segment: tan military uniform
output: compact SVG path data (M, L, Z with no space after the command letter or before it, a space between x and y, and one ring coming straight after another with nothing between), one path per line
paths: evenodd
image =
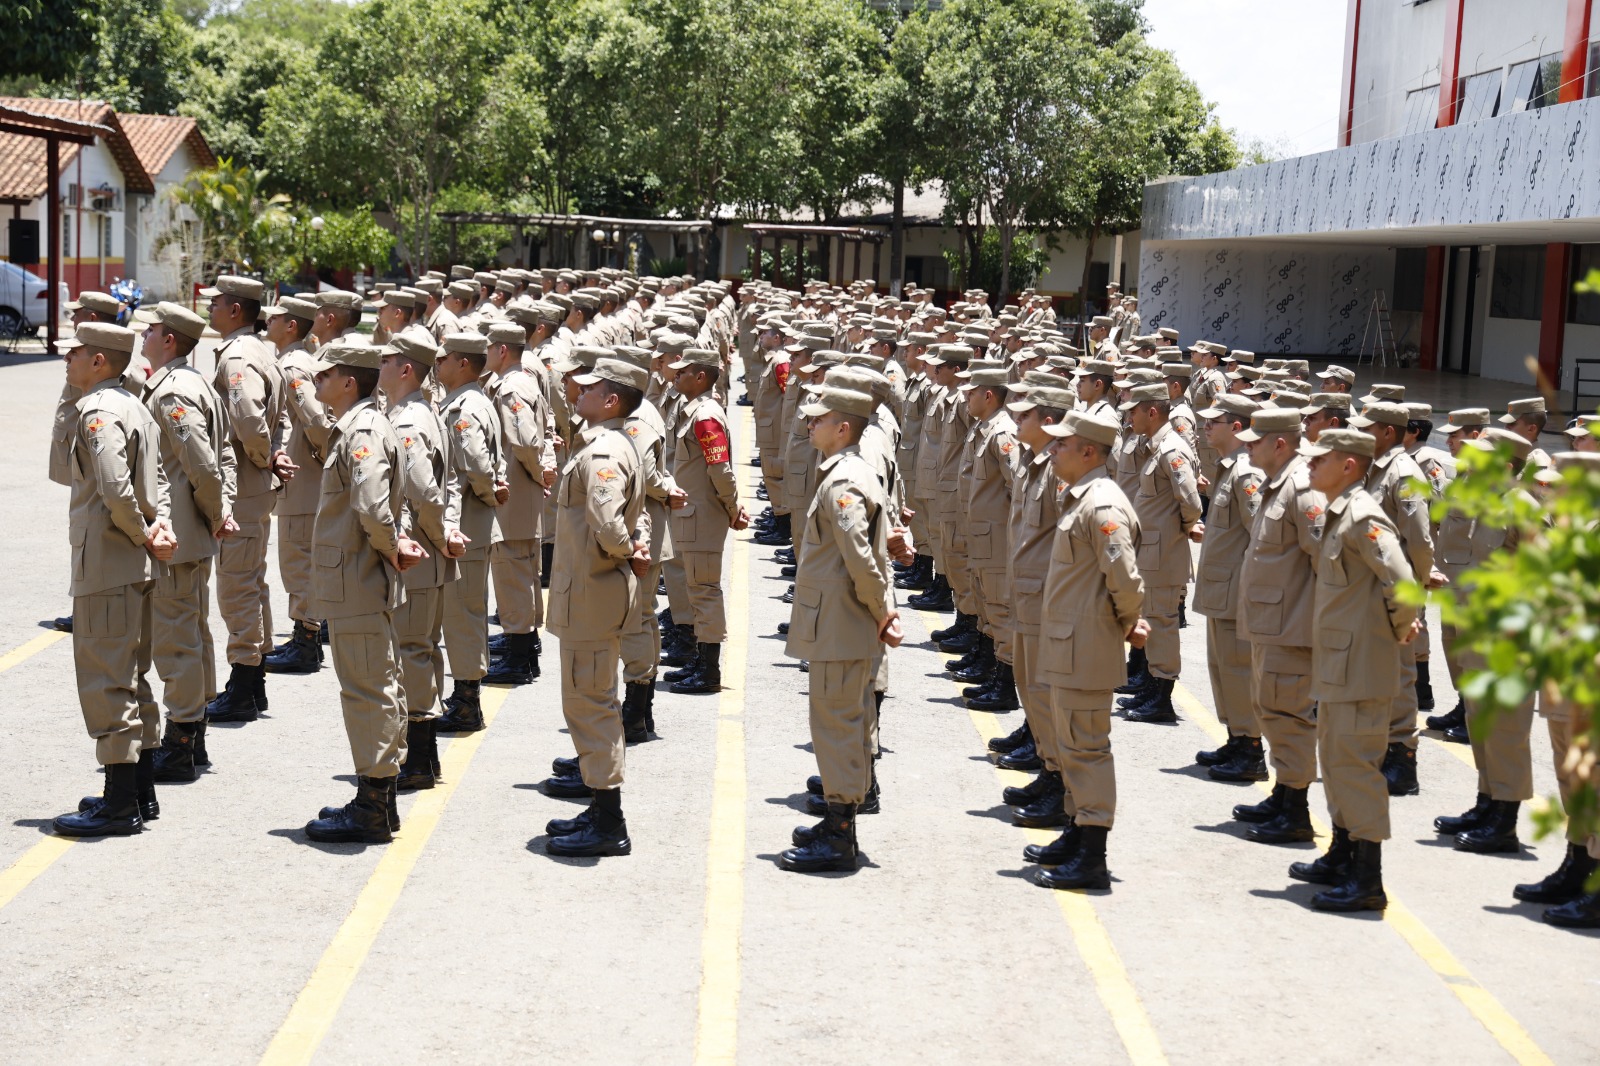
M721 643L728 635L721 583L723 555L732 523L739 510L736 481L731 464L731 448L726 417L718 403L708 393L686 403L673 443L672 476L689 497L687 505L671 512L674 553L683 563L696 640L702 643Z
M160 718L147 677L152 661L152 578L159 569L144 547L150 524L170 517L169 491L159 457L158 431L149 412L113 378L88 390L78 399L76 425L68 458L70 475L69 534L72 546L73 650L76 680L86 728L96 742L96 756L101 765L136 762L141 748L159 745Z
M621 430L624 420L618 419L581 429L574 441L574 453L563 466L547 617L548 631L560 639L563 713L578 755L582 780L592 789L612 789L622 785L624 742L618 684L619 637L636 615L636 580L630 565L635 535L649 536L648 519L644 517L644 488L635 450Z
M370 398L359 401L338 420L331 433L321 482L322 493L313 533L313 609L328 622L332 657L339 683L343 716L356 774L361 777L381 778L397 776L404 753L404 730L396 659L393 613L405 599L401 575L384 557L397 551L404 502L401 447L389 422Z
M799 416L798 411L803 391L799 383L791 380L785 391L781 427L788 433L783 446L782 466L783 472L782 486L785 508L790 514L805 513L815 495L818 479L817 467L820 456L810 441L808 422ZM804 548L801 538L794 538L793 547L797 562Z
M285 392L282 375L270 346L246 328L226 336L216 351L217 369L214 385L225 404L236 468L237 488L233 512L239 531L221 543L217 566L217 603L229 636L226 654L228 663L258 667L264 654L271 650L272 626L269 589L266 579L266 556L270 530L270 518L275 502L275 476L271 469L272 455L281 449Z
M905 401L901 404L899 419L902 429L896 459L906 485L906 505L914 511L910 524L912 539L919 552L927 553L930 540L929 524L925 504L918 499L919 489L916 483L920 470L921 447L924 435L924 426L933 387L922 374L917 374L909 379L906 386Z
M890 521L876 474L854 445L820 461L818 493L807 509L786 651L792 657L810 660L810 727L826 800L835 804L862 804L872 782L872 737L877 715L872 685L885 651L877 632L893 606L886 538Z
M546 495L543 480L544 469L556 470L557 460L548 430L551 418L546 395L534 377L516 366L489 382L488 394L494 402L501 430L509 493L506 505L498 509L491 563L496 605L502 629L507 634L533 633L544 623L540 573L544 528L543 517Z
M443 683L444 659L440 646L443 633L445 586L457 578L457 562L445 555L445 531L459 527L461 499L449 453L450 436L420 389L385 411L399 445L400 465L399 484L404 497L402 528L406 536L420 543L429 556L401 574L406 598L393 614L401 705L410 721L438 717L437 707Z
M1181 661L1179 648L1178 607L1193 571L1188 535L1201 518L1194 456L1169 422L1150 436L1150 451L1140 471L1140 489L1134 501L1140 521L1137 564L1144 582L1146 599L1143 614L1151 628L1146 650L1151 675L1160 678L1178 678Z
M1402 646L1398 641L1409 631L1416 611L1398 599L1398 585L1412 576L1394 527L1379 505L1358 482L1330 501L1317 564L1312 696L1316 701L1319 756L1332 820L1355 840L1382 841L1390 837L1389 796L1381 768L1389 740L1390 710L1400 685Z
M1052 721L1066 793L1063 809L1081 826L1113 826L1117 793L1109 729L1114 689L1125 681L1124 638L1139 619L1146 592L1134 556L1142 530L1133 506L1100 466L1065 490L1044 590L1039 653L1040 673L1051 689Z
M1059 483L1052 470L1048 454L1035 455L1024 446L1017 447L1019 469L1012 487L1010 515L1010 558L1011 620L1014 633L1014 673L1017 693L1040 756L1047 770L1060 772L1060 743L1054 728L1050 686L1044 678L1040 655L1040 637L1044 592L1061 505Z
M1237 619L1239 636L1249 642L1251 658L1251 693L1255 714L1266 741L1277 782L1291 789L1307 788L1316 778L1316 734L1311 687L1316 562L1325 530L1326 498L1310 487L1307 463L1296 457L1260 488L1261 502L1251 525L1250 542L1238 575Z
M206 703L216 695L215 651L208 620L212 560L219 550L216 535L231 512L235 483L234 459L221 400L207 380L184 359L175 359L151 376L144 388L144 402L160 431L160 458L169 491L173 529L178 541L172 560L157 570L152 591L152 659L164 685L163 699L170 721L188 723L202 722Z
M624 422L623 431L632 441L638 455L645 494L644 508L651 530L649 573L637 583L635 621L621 634L620 645L625 683L648 684L655 678L661 654L661 630L655 614L656 594L664 563L675 555L670 533L670 495L677 485L663 463L667 428L658 409L647 399Z
M1218 459L1217 478L1213 481L1194 594L1194 609L1207 618L1206 650L1216 713L1231 735L1255 738L1261 735L1251 695L1252 669L1250 643L1240 636L1237 623L1239 583L1236 579L1249 547L1251 524L1261 505L1262 472L1250 464L1247 452L1242 448L1229 457Z
M284 487L276 506L279 572L288 595L290 619L311 627L321 622L310 614L312 530L320 497L322 463L333 424L326 410L315 394L314 367L316 360L299 342L277 355L285 389L287 428L286 452L299 471Z
M1365 483L1366 490L1380 505L1398 532L1406 559L1410 562L1416 580L1425 583L1433 567L1434 554L1429 514L1429 498L1426 491L1415 490L1413 482L1428 482L1413 458L1398 446L1374 459ZM1416 685L1418 652L1426 645L1402 645L1400 687L1391 710L1390 743L1404 743L1414 750L1417 744L1416 719L1418 708Z
M1150 439L1133 431L1124 419L1122 432L1112 453L1113 473L1116 482L1130 500L1137 499L1141 472L1150 454Z
M759 364L753 376L747 372L747 381L754 380L758 383L751 390L755 418L757 451L761 461L762 476L774 514L788 514L789 507L784 488L783 446L785 441L785 425L783 421L789 384L790 356L780 348L771 351L756 353Z
M971 441L964 455L959 485L962 511L966 519L966 554L981 626L994 643L995 657L1002 664L1013 665L1012 591L1008 571L1011 553L1010 518L1012 484L1015 477L1014 457L1017 448L1015 423L1003 407L989 419L973 424Z
M1220 369L1215 367L1195 369L1188 391L1189 404L1192 410L1202 411L1212 407L1217 396L1227 393L1227 379ZM1197 442L1197 453L1201 474L1208 482L1214 485L1218 479L1217 464L1220 457L1202 433Z
M911 505L919 514L926 534L925 551L934 558L939 573L948 579L948 561L944 549L942 517L938 514L940 457L945 405L948 401L947 390L928 380L923 395L923 413L920 438L917 445L914 482Z
M962 392L952 387L940 400L941 405L929 414L940 427L936 472L934 476L934 511L940 526L940 542L944 555L944 572L960 612L976 617L981 614L968 557L968 517L963 514L960 490L963 458L973 423Z
M493 403L475 381L449 391L440 407L441 419L451 440L450 453L456 476L461 515L460 529L469 540L465 554L457 560L458 578L445 585L443 628L451 675L458 681L479 681L488 670L487 633L487 594L488 554L496 532L495 484L507 478L499 420Z

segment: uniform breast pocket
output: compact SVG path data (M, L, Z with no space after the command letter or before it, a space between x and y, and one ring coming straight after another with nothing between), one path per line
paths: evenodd
M1055 562L1066 564L1070 564L1074 561L1075 550L1073 539L1070 532L1058 525L1052 541L1051 559Z
M74 580L82 580L86 575L86 560L87 550L86 546L88 531L86 526L79 524L74 524L69 527L69 534L72 552L73 576Z
M1075 622L1051 622L1042 628L1040 654L1042 668L1050 674L1069 675L1075 671Z
M1319 560L1318 573L1319 580L1328 585L1335 587L1344 587L1348 585L1348 578L1342 547L1338 541L1333 541L1329 549L1325 550Z
M1229 602L1233 575L1233 569L1222 566L1208 565L1203 567L1196 588L1195 607L1201 611L1219 611L1226 610Z
M790 633L797 641L812 642L816 641L822 598L821 590L797 585L792 612L790 626Z
M992 522L969 522L966 539L968 558L973 561L990 561L993 557L993 533Z
M547 608L548 625L564 627L570 624L570 598L571 576L569 572L562 570L552 574L549 589Z
M1264 544L1278 545L1285 541L1286 525L1283 521L1286 510L1282 507L1274 507L1265 511L1252 532L1255 539Z
M1144 571L1154 571L1160 568L1161 560L1161 531L1154 529L1141 530L1136 557L1138 566Z
M671 512L672 518L672 531L675 538L687 544L694 541L696 534L697 519L695 505L691 502Z
M1045 488L1042 483L1026 500L1024 507L1024 517L1027 524L1033 528L1038 528L1044 525L1045 515L1045 509L1044 494Z
M1276 635L1282 632L1283 624L1283 605L1284 591L1281 587L1253 586L1247 590L1248 606L1248 622L1251 633L1266 636Z
M1318 681L1328 684L1340 686L1347 684L1348 668L1352 638L1351 631L1324 628L1317 633L1316 663L1315 668Z
M331 602L342 602L345 598L344 575L344 553L340 547L329 545L316 545L314 555L316 569L314 585L318 598Z

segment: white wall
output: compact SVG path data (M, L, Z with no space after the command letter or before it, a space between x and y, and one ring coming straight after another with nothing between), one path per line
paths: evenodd
M199 165L191 149L185 144L179 146L160 173L153 176L156 192L154 196L139 196L129 215L130 225L134 227L136 260L128 264L128 274L138 280L144 289L146 304L163 299L185 300L178 259L179 247L175 245L160 253L155 250L161 236L173 223L179 210L170 198L171 190L182 184Z
M1564 35L1567 0L1464 0L1459 70L1462 77L1561 51Z
M1526 361L1529 356L1537 357L1539 344L1540 322L1535 320L1518 320L1487 317L1481 332L1482 337L1481 356L1477 374L1482 377L1515 382L1532 384L1534 379L1527 369Z
M1352 143L1358 144L1395 135L1400 131L1407 91L1438 83L1443 42L1445 7L1455 0L1440 0L1417 4L1402 0L1363 0L1354 85L1354 118ZM1344 117L1342 100L1338 118L1342 128Z

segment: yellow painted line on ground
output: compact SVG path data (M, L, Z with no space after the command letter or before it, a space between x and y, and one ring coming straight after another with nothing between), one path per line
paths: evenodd
M1470 745L1466 745L1448 742L1423 732L1420 736L1447 751L1476 774L1477 770L1474 757Z
M702 974L698 999L694 1056L695 1064L732 1064L736 1062L741 981L741 947L744 900L743 883L746 854L746 812L747 790L743 713L747 686L748 639L746 629L749 613L748 537L736 532L730 550L730 582L727 591L726 614L734 623L723 651L724 686L718 698L717 738L707 862L705 912L702 939Z
M450 800L511 690L506 688L485 688L481 701L486 729L451 741L440 758L443 781L430 790L419 792L394 842L388 846L351 910L324 953L260 1061L265 1066L309 1063L330 1029L371 948L384 925Z
M42 633L0 657L0 673L9 670L39 652L65 638L70 634L56 631Z
M1444 983L1488 1032L1522 1066L1553 1066L1552 1061L1497 999L1483 987L1418 917L1386 886L1388 906L1384 913L1385 923L1397 932L1414 952ZM1226 729L1199 699L1179 685L1174 690L1174 700L1192 721L1219 742L1226 738ZM1321 819L1313 817L1313 822L1320 841L1325 845L1330 832ZM1265 792L1271 789L1266 782L1256 786Z
M1078 952L1094 981L1097 994L1134 1066L1166 1066L1168 1060L1150 1019L1109 934L1100 920L1091 900L1084 892L1035 889L1053 896L1074 940ZM1002 733L996 715L968 710L969 717L984 743ZM1024 829L1028 843L1049 844L1060 834L1048 830ZM996 776L1005 784L1025 785L1030 776L995 767ZM922 612L904 609L901 616L927 622ZM962 686L959 682L952 682L959 696Z

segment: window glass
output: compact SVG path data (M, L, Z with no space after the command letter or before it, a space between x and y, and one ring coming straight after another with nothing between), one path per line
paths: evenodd
M1585 93L1585 97L1589 98L1600 95L1600 41L1592 41L1589 46L1587 66L1587 79Z
M1561 62L1559 53L1553 53L1536 59L1513 65L1508 72L1500 110L1501 114L1544 107L1556 103L1559 90Z
M1460 79L1457 106L1457 123L1466 123L1493 117L1500 99L1502 70L1496 69Z
M1573 323L1592 325L1600 325L1600 294L1570 293L1567 320ZM1574 245L1572 249L1572 269L1569 283L1573 284L1587 277L1591 270L1600 270L1600 245L1590 244L1586 245Z
M1505 245L1496 247L1494 254L1494 269L1491 296L1490 316L1495 318L1537 320L1541 317L1545 245Z
M1437 121L1439 86L1435 85L1409 92L1406 98L1401 130L1402 135L1417 133L1435 128Z

